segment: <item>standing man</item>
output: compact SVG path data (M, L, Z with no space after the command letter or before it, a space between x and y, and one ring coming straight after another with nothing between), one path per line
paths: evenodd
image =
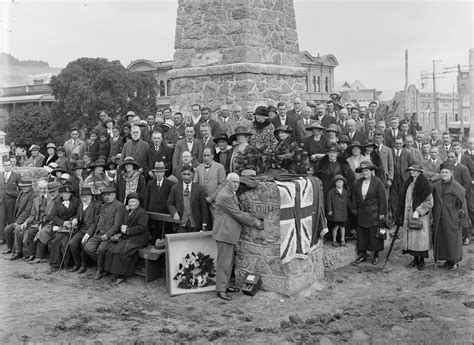
M12 164L10 160L3 161L4 173L0 180L0 244L5 244L5 235L4 230L6 225L13 223L14 218L15 206L16 200L20 192L18 186L19 181L20 183L20 175L17 173L12 171Z
M198 104L194 104L191 106L192 114L191 118L193 126L196 126L201 120L201 106Z
M278 116L271 120L272 123L275 129L283 125L290 126L293 130L290 135L292 141L296 141L299 145L301 142L300 130L299 132L296 117L288 116L286 110L286 104L283 102L279 102L277 106Z
M183 166L181 173L182 175L182 182L172 186L168 200L168 210L175 220L181 221L177 233L203 231L207 230L208 218L208 209L204 190L198 183L192 183L193 179L193 168L190 166Z
M413 115L409 110L405 110L404 115L404 122L408 124L409 130L408 128L408 133L414 136L420 131L421 131L421 127L417 121L412 120L412 115Z
M446 131L447 132L443 132L442 137L442 143L439 147L439 156L443 162L444 161L447 159L448 152L452 149L451 148L452 139L450 133Z
M297 121L297 127L294 131L299 131L299 135L303 143L306 139L306 138L310 136L310 132L305 130L311 125L312 121L311 117L313 113L312 108L308 106L304 106L302 112L302 119Z
M100 209L96 228L91 226L83 237L81 242L84 246L84 250L85 254L97 262L97 271L94 279L98 280L102 278L104 274L105 253L109 247L115 244L110 241L111 237L119 232L125 212L125 208L123 204L116 199L116 191L115 187L105 187L101 193L104 203Z
M201 108L201 118L199 122L195 125L196 138L201 139L202 139L202 135L200 129L201 124L205 123L209 125L210 129L210 133L213 137L214 136L218 135L220 132L220 126L218 122L210 118L211 112L210 108L206 107Z
M184 119L182 113L178 112L176 112L173 116L174 127L172 127L168 130L167 135L168 146L172 147L174 148L178 140L184 139L185 135L185 127Z
M215 213L215 201L218 193L225 184L226 178L226 173L223 165L214 161L214 150L211 148L205 148L203 152L203 158L204 162L197 167L195 173L193 182L197 182L200 186L204 188L206 200L211 215L209 225L212 230L212 223Z
M214 141L213 142L214 137L211 133L211 126L206 122L202 122L197 125L201 128L199 128L199 132L201 133L201 139L203 143L203 149L206 148L210 148L214 149L216 145Z
M188 151L192 154L192 162L193 166L196 166L203 161L202 156L204 145L202 141L195 138L194 126L186 126L185 131L185 138L178 141L176 144L173 155L173 168L176 168L180 166L180 158L183 152Z
M377 147L375 151L378 155L381 161L382 165L383 171L379 172L376 172L376 176L380 178L384 184L386 189L385 192L388 199L389 193L389 189L392 184L394 173L394 167L392 151L390 148L383 144L384 140L384 132L377 129L374 133L374 140Z
M70 139L65 142L63 146L65 153L67 158L71 158L72 154L76 153L79 157L79 159L82 159L85 152L86 152L86 148L87 146L85 142L79 138L79 132L78 128L75 127L71 129L70 134Z
M173 153L173 149L163 144L163 136L162 132L158 131L153 131L152 138L153 146L150 147L147 152L147 163L144 168L145 172L148 176L147 181L154 178L154 172L150 169L154 168L156 162L163 162L167 170L171 175Z
M305 103L301 100L302 99L298 97L294 99L293 104L294 108L291 110L287 112L287 116L295 118L297 120L301 120L302 116L302 112L304 104ZM286 109L286 104L285 106L285 111Z
M423 156L421 152L418 148L414 146L415 144L413 135L410 134L405 137L405 149L411 154L413 161L419 165L421 165L423 160Z
M261 230L265 228L263 222L247 213L243 212L236 194L240 183L240 179L238 175L234 173L230 173L227 177L227 185L221 189L216 198L216 206L213 236L216 241L218 254L216 261L216 282L217 296L222 299L227 300L233 299L227 293L240 291L238 288L229 286L233 267L235 245L236 245L240 237L242 225L253 226Z
M137 125L133 125L131 128L131 132L132 140L128 142L123 146L122 153L122 157L133 157L137 163L144 167L147 163L147 152L150 146L146 141L140 139L141 133L141 128Z
M320 103L316 103L316 120L320 122L321 123L323 127L327 128L330 124L337 124L335 118L331 116L328 116L325 112L324 105Z
M407 169L412 165L413 161L410 152L404 149L403 148L403 138L396 138L394 143L394 147L392 150L394 172L393 177L393 182L390 189L390 202L392 214L392 217L394 217L397 211L399 200L403 185L410 175Z

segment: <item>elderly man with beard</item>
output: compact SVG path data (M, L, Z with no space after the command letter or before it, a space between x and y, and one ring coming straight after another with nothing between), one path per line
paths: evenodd
M230 173L227 177L227 185L221 189L217 195L216 202L215 221L214 225L213 236L216 241L218 252L216 262L216 284L217 296L222 299L227 301L232 299L227 292L239 292L238 288L229 286L233 267L235 245L236 245L240 237L242 225L253 226L261 230L265 228L263 222L251 215L242 211L239 201L236 194L240 183L240 179L238 175L234 173Z
M147 163L147 152L150 146L146 141L140 139L141 133L141 128L137 125L132 125L131 130L132 140L124 144L122 151L122 157L127 157L132 156L143 168Z

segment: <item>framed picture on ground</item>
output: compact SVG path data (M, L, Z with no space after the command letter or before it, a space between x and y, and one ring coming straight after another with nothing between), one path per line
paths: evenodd
M167 234L165 238L166 252L166 268L167 288L170 296L201 292L216 291L215 278L215 264L217 257L217 246L210 230L205 232L180 233L176 234Z

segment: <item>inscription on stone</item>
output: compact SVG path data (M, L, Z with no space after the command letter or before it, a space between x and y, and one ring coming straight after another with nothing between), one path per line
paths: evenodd
M277 211L277 207L274 205L272 205L260 203L250 202L252 203L244 202L242 204L242 208L244 212L247 212L258 217L259 218L263 218L264 215L269 215Z

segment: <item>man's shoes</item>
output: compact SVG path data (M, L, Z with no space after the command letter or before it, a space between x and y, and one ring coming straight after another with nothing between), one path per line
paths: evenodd
M29 263L36 264L43 263L47 261L46 259L38 259Z
M5 250L7 251L2 252L3 255L10 254L12 253L12 250L10 249Z
M10 261L16 260L21 258L23 257L22 253L16 253L14 254L10 257Z
M416 259L412 259L414 260L412 261L407 265L406 264L406 268L412 268L418 265L418 261Z
M103 276L103 272L99 271L98 270L94 277L95 280L100 280Z
M423 271L425 267L425 263L424 261L420 261L418 264L418 269L419 271Z
M353 264L357 265L363 262L367 262L367 257L365 256L361 256L357 258L353 263Z
M463 245L469 245L470 241L470 239L469 238L465 238L463 241Z
M228 301L232 300L232 297L230 296L225 292L217 292L217 296L222 299Z
M126 278L124 277L118 277L113 281L112 285L118 285L124 282L125 282Z
M379 258L378 257L374 257L372 261L373 266L374 265L377 265L379 262Z
M34 260L35 258L35 256L33 255L29 255L31 256L25 257L23 259L24 261L29 262Z
M236 293L240 292L240 288L234 287L228 287L226 290L227 293Z
M87 268L88 267L83 266L82 265L78 271L78 274L82 274L82 273L86 272Z
M450 262L446 261L439 267L442 268L449 269L453 266L452 265Z
M454 265L453 263L449 269L451 271L457 271L459 268L459 263L455 263Z
M80 266L76 266L76 264L73 268L69 269L69 272L72 272L70 273L78 271L80 268Z
M103 271L102 274L104 277L108 276L109 274L109 272L107 271Z

